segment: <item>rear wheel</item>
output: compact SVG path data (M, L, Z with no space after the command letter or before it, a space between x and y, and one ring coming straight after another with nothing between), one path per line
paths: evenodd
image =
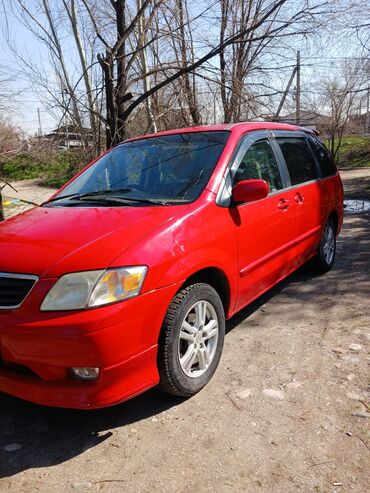
M181 396L191 396L203 388L211 379L219 363L223 347L225 328L225 318L223 306L218 294L209 284L197 283L182 290L175 296L170 305L163 325L159 342L158 357L158 367L160 375L160 388L169 393Z
M335 259L336 247L336 233L333 221L329 219L325 225L320 243L319 248L316 255L313 260L313 263L316 271L320 273L324 273L328 271L332 268Z

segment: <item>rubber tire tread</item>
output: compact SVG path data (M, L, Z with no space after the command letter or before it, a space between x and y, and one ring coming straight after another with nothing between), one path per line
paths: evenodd
M204 283L196 283L185 288L176 294L168 308L166 316L163 323L159 340L157 364L160 377L159 389L165 392L177 396L188 397L195 394L205 386L212 377L218 365L222 350L224 338L225 326L225 321L224 312L221 300L216 290L208 284ZM219 312L219 335L218 346L213 360L210 367L216 363L207 381L195 390L185 389L184 386L180 386L173 372L170 355L171 345L170 339L175 327L177 313L187 301L194 290L204 290L204 289L216 296L218 301L219 306L214 308L220 312L221 310L223 317Z
M331 270L335 260L336 250L336 234L335 227L333 222L330 218L325 225L322 238L321 238L319 247L317 252L315 256L312 260L312 265L315 272L319 274L323 274ZM326 228L329 223L333 229L334 235L335 246L333 258L331 264L327 264L323 257L322 247L322 243L324 236Z

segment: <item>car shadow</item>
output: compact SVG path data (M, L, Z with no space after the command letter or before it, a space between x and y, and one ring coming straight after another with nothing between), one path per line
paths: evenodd
M237 313L226 322L226 334L227 334L247 319L264 305L292 283L298 283L307 281L318 276L311 268L310 263L307 263L288 276L251 303Z
M45 407L23 401L4 394L0 394L0 478L8 477L27 469L52 466L66 461L103 442L113 435L112 429L128 425L158 414L181 403L183 399L163 394L158 389L153 389L133 399L115 406L98 410L86 411ZM6 450L10 447L17 450Z

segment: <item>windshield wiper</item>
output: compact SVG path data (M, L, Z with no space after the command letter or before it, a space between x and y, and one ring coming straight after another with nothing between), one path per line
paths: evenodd
M155 205L169 205L169 202L157 199L144 198L124 197L106 196L108 197L95 197L90 194L86 194L74 197L75 200L83 202L93 202L106 203L123 204L127 205L131 203L139 203Z
M60 201L64 199L69 199L65 205L72 206L78 204L78 202L94 202L110 204L122 204L129 205L134 203L154 205L161 205L166 206L175 203L185 203L186 200L175 197L174 199L166 200L148 198L132 197L122 197L113 195L116 193L127 193L134 190L130 188L123 188L119 189L109 189L82 193L77 193L53 198L40 205L46 205L53 202Z
M88 197L92 196L108 194L118 192L130 192L133 190L130 188L121 188L119 189L113 189L115 190L109 189L99 190L90 192L82 193L77 193L54 197L43 203L40 205L43 205L57 201L65 199L72 199L76 198L77 200L84 197Z

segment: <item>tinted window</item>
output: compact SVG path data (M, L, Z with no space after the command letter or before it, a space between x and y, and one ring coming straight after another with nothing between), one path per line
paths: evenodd
M268 141L266 140L261 140L251 145L245 154L236 172L234 179L234 183L244 180L253 179L264 179L269 185L271 193L282 188L282 182L278 167L272 150Z
M313 151L318 160L321 171L322 177L332 176L332 175L336 174L337 170L334 161L329 152L316 136L309 136L309 140Z
M318 172L313 158L306 142L303 138L288 138L284 139L277 139L283 154L290 176L292 185L294 185L315 179L318 177Z
M230 134L225 131L216 132L205 132L182 133L137 140L119 145L100 158L92 166L88 168L60 193L60 197L72 194L82 194L100 191L107 191L110 195L121 196L130 199L161 199L169 201L193 201L200 195L210 178Z

